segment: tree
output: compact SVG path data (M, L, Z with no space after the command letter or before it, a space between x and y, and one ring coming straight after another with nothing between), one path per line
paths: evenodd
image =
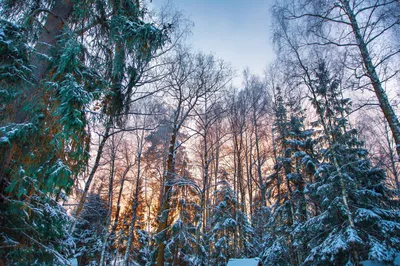
M400 184L399 180L400 166L396 162L396 157L395 144L386 121L380 113L365 111L357 117L356 127L362 139L364 139L365 145L370 154L371 161L378 166L383 168L386 172L388 184L397 190L397 193L400 193Z
M126 1L118 1L110 5L113 15L110 19L110 28L107 32L112 43L112 46L104 51L107 62L106 65L105 74L109 74L111 86L109 93L103 99L103 111L106 115L104 133L100 142L95 161L84 187L83 194L79 202L75 215L78 216L81 210L92 181L95 175L104 146L111 134L110 129L114 126L122 126L130 107L132 103L132 97L135 91L134 89L143 81L142 78L158 49L162 47L166 41L166 36L163 32L166 28L160 29L153 26L153 23L144 23L145 9L140 6L138 1L134 2Z
M4 87L5 101L1 100L1 108L8 114L1 116L0 190L2 208L11 211L16 201L25 212L31 213L39 202L49 202L64 194L69 194L74 180L87 166L90 144L90 134L88 134L88 112L96 101L103 104L102 115L110 117L121 114L121 106L126 98L130 97L129 86L122 90L120 84L126 84L123 78L128 69L120 68L121 54L116 47L122 43L116 40L121 33L114 30L124 28L126 53L142 62L148 62L157 49L166 41L165 34L167 28L144 22L144 10L138 2L124 1L83 1L79 2L59 0L51 1L11 1L5 0L0 2L1 7L1 55L2 75L9 78L16 73L15 81ZM8 253L18 249L39 249L54 255L46 257L48 263L52 263L52 259L62 257L58 252L64 248L57 245L53 247L48 243L42 242L43 235L34 235L29 232L21 233L9 213L10 221L2 220L2 225L6 239L13 239L20 244L7 247L2 252ZM16 219L31 226L34 219L29 216L15 215ZM77 208L81 211L89 188L89 184L84 191L84 199ZM117 12L123 8L130 12L130 17ZM117 69L123 71L120 76L116 75ZM68 223L66 219L59 219L60 223ZM126 76L131 77L135 74L130 71ZM8 257L8 262L12 263L14 258ZM36 261L33 256L26 261ZM113 43L107 43L110 35ZM115 63L113 70L109 71L113 63ZM40 201L32 200L39 196ZM115 10L114 14L106 13ZM106 129L110 125L106 121Z
M175 184L172 193L171 202L171 206L174 206L170 213L173 218L170 228L168 229L169 237L166 241L166 259L167 265L199 265L198 253L195 251L198 247L197 229L196 224L199 224L200 215L198 213L200 207L198 203L199 195L199 190L191 178L186 170L186 174L182 174L182 179L179 183Z
M263 207L267 205L266 196L266 192L267 188L263 174L263 166L267 160L265 153L262 149L262 140L263 134L261 129L264 125L263 122L263 118L269 114L267 114L268 106L271 104L265 86L258 76L252 76L247 72L244 73L245 83L245 89L249 99L250 111L250 122L252 129L252 135L254 134L255 157L255 161L254 165L256 169L257 182L256 183L260 191L260 201L259 205ZM252 200L250 195L250 205L252 205ZM250 143L254 140L250 139ZM250 159L252 162L253 160L251 157Z
M323 137L327 147L321 151L324 161L319 164L315 176L315 182L309 186L310 196L316 198L321 204L321 213L311 218L296 229L295 234L300 241L307 244L308 249L306 258L303 263L307 265L324 265L328 263L343 264L347 263L354 265L363 260L370 259L385 262L393 261L395 255L399 248L397 239L399 238L398 232L399 218L391 199L393 194L384 184L385 174L381 169L373 167L367 157L368 153L362 147L362 143L358 140L357 131L350 127L347 116L351 109L349 99L342 96L339 81L331 76L324 62L321 62L315 72L315 79L308 85L310 90L313 104L319 117L317 124L322 127ZM317 233L319 238L312 238L309 232Z
M311 1L283 2L275 7L275 15L279 17L280 23L285 24L282 28L288 29L288 23L294 20L303 25L295 28L304 36L310 36L300 45L325 46L335 46L345 49L347 53L357 49L358 53L353 57L349 55L345 58L358 58L350 68L354 69L355 77L361 79L365 78L370 81L363 86L372 86L374 92L391 131L396 144L396 149L400 161L400 124L397 116L389 100L383 84L398 74L398 68L384 76L380 72L380 68L387 68L400 52L396 44L385 41L391 39L390 33L398 29L398 18L400 10L397 1L385 0L374 1L354 0L345 0L335 1L325 0L323 1Z
M165 248L166 230L169 225L170 196L173 185L180 177L176 175L175 166L175 157L178 149L181 145L178 140L181 129L199 102L207 93L211 94L220 89L221 85L226 83L228 78L224 70L224 65L210 57L199 54L193 55L187 49L181 48L176 51L174 56L170 58L169 67L169 74L165 80L165 86L170 97L174 101L173 110L173 114L171 126L171 136L168 151L168 157L166 165L162 195L162 203L160 209L159 225L157 231L158 237L157 265L164 265L165 259Z
M270 232L266 239L262 255L264 263L288 265L293 265L298 263L296 253L293 244L294 240L290 233L293 229L296 223L295 213L296 203L294 190L296 189L295 183L301 183L302 176L297 173L293 173L293 160L292 155L293 151L291 137L294 133L291 127L296 118L292 116L290 120L287 116L291 114L288 111L283 97L281 88L279 86L276 90L275 101L274 105L275 117L273 132L274 139L275 173L270 176L270 186L276 190L275 203L272 207L270 221L269 220ZM295 182L297 180L300 182Z
M211 177L211 170L214 159L213 154L220 147L219 140L214 141L211 137L212 132L212 127L222 118L223 112L220 98L223 94L226 85L231 79L232 74L230 69L223 60L218 60L211 55L205 55L201 54L198 56L199 64L199 70L195 76L198 86L203 88L205 92L203 96L199 99L199 103L194 110L195 114L194 119L196 122L196 128L194 129L200 138L199 152L201 162L202 180L201 178L200 210L196 232L197 252L197 259L196 264L201 265L206 262L205 242L202 243L204 233L208 225L209 214L207 206L210 197Z
M208 234L211 242L210 253L211 263L218 265L224 265L228 262L229 258L242 257L253 257L257 252L257 242L255 242L254 232L247 218L247 215L241 211L240 204L236 195L227 180L227 174L225 173L223 178L218 182L218 186L214 192L215 204L212 209L211 228ZM239 250L234 244L235 235L238 235L243 243L243 249ZM240 228L241 232L237 232L237 228Z
M102 246L102 238L107 221L107 202L97 194L90 194L83 210L79 221L74 232L75 241L77 248L76 256L77 256L79 264L86 265L98 265L100 261Z
M83 111L93 99L93 87L89 84L83 88L85 82L91 82L89 77L84 81L78 81L79 77L72 75L72 71L88 73L79 58L81 51L79 47L71 53L71 45L75 41L59 38L59 50L60 56L55 59L63 69L53 68L54 74L48 83L42 84L41 89L32 100L29 94L37 85L30 76L30 83L21 84L20 91L13 86L8 88L10 92L15 92L10 101L5 104L5 110L13 112L16 116L11 115L2 118L1 124L2 128L1 132L2 138L1 156L2 164L1 177L2 181L1 190L3 208L11 210L17 201L28 214L35 207L34 203L51 201L62 193L68 193L73 183L72 177L84 168L87 158L86 150L87 146L87 135L85 129L86 121ZM7 234L12 240L16 234L21 245L18 249L23 250L25 246L28 250L34 247L40 250L52 251L52 248L41 242L42 237L38 235L29 241L25 241L15 223L3 221L2 227L11 228ZM7 65L17 64L29 72L28 60L24 66L23 61L11 53L13 62ZM20 28L20 45L25 45L29 40ZM34 220L25 215L25 223L30 226ZM33 113L22 113L29 108ZM16 47L7 47L16 53ZM34 197L42 198L38 201L32 201ZM11 251L16 247L12 246L5 251ZM20 112L12 111L20 106ZM19 220L24 216L14 217ZM26 101L27 105L19 106ZM67 222L61 219L57 222ZM50 260L51 262L51 256L46 258ZM3 57L6 61L8 57ZM9 258L10 263L13 258ZM25 231L29 235L33 235Z
M144 115L144 116L136 119L134 124L138 127L139 125L143 127L143 129L136 132L136 146L137 144L136 153L137 167L135 187L132 191L133 198L132 199L130 212L131 219L129 223L129 232L128 236L127 245L124 257L124 264L128 266L129 262L129 256L134 235L135 226L139 217L138 216L140 199L141 195L143 169L142 168L142 162L144 150L145 138L145 129L150 123L155 122L151 120L151 116ZM142 109L146 113L151 113L156 112L157 108L157 103L148 102L147 105L140 106L136 107ZM143 240L147 241L147 236Z

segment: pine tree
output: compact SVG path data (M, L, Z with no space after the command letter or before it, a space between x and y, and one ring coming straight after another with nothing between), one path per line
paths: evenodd
M3 247L0 252L10 265L20 258L16 255L38 250L37 254L48 254L40 257L50 264L56 259L68 256L68 252L61 254L66 248L46 241L46 233L35 229L34 221L42 216L37 211L42 204L48 203L54 207L61 194L69 194L75 178L86 168L89 156L90 138L88 131L88 111L96 101L103 106L100 116L106 121L106 127L110 128L112 123L121 121L113 116L121 117L132 95L133 88L137 83L140 76L137 71L148 64L153 55L166 41L165 27L145 22L145 10L139 5L139 1L22 1L0 0L0 23L0 92L1 96L0 105L0 201L2 213L0 222ZM49 224L48 232L55 232L58 227L67 225L70 221L62 215L60 219ZM37 260L35 256L27 256L26 263ZM123 57L121 50L116 48L121 47L125 49ZM110 12L119 9L125 12ZM83 197L81 208L87 197ZM86 186L84 196L89 191ZM10 241L17 244L9 245Z
M357 131L350 126L348 115L351 110L351 102L342 96L339 80L330 76L326 64L322 61L315 73L315 79L310 86L311 99L319 117L317 123L322 129L322 138L325 143L324 148L320 151L323 158L322 162L318 165L314 183L308 186L310 196L321 203L321 212L297 228L294 234L299 241L307 245L307 257L303 260L303 265L324 265L329 264L346 265L355 265L363 260L370 259L385 262L392 262L395 255L399 250L399 230L400 226L399 213L394 207L392 200L393 194L385 185L385 173L381 169L374 167L369 160L367 151L362 148L362 144L359 140Z
M42 213L38 211L44 203L57 209L54 199L58 199L61 194L69 192L73 182L73 175L82 170L88 158L86 153L87 141L82 109L88 104L92 96L90 88L84 89L82 83L77 81L70 73L70 67L62 76L56 71L53 79L60 79L56 82L49 82L43 85L43 93L53 89L56 93L51 97L47 94L39 94L43 101L35 106L20 106L18 101L26 102L27 92L34 83L32 72L28 63L29 54L25 54L28 40L23 28L8 22L1 21L2 37L6 44L1 50L10 54L1 56L3 69L6 82L12 73L17 74L17 79L5 86L3 92L10 97L5 97L6 102L2 102L2 108L6 115L1 117L1 124L0 133L2 141L0 159L2 163L0 167L1 179L0 189L2 210L6 219L1 219L1 228L8 228L3 231L4 241L12 240L22 245L8 245L1 251L10 263L20 258L15 254L24 254L39 249L43 259L48 262L68 254L59 254L66 248L59 245L52 245L44 239L49 238L48 233L35 229L37 221L42 217ZM29 121L13 122L16 106L24 110L31 107L34 114ZM48 224L48 232L55 232L59 230L59 226L66 226L70 220L65 216L60 216L58 220ZM66 64L75 59L75 54L68 54L69 47L60 39L60 54L65 55L61 60ZM26 256L26 263L35 260L35 256ZM78 63L73 70L81 68ZM20 228L26 228L21 234ZM80 52L79 47L75 53Z
M187 184L175 186L171 200L172 202L171 206L176 206L175 217L175 221L171 223L166 246L166 259L167 265L197 265L195 262L196 238L195 234L196 230L196 224L198 221L198 215L199 207L197 197L198 199L197 191Z
M75 255L77 258L80 265L99 265L102 242L102 236L103 236L107 218L107 202L97 194L90 194L82 212L82 214L76 226L76 230L74 231L74 235L77 251Z
M181 171L175 170L176 172L173 179L168 182L171 187L170 193L170 207L168 221L169 226L166 229L162 235L158 234L155 236L156 244L161 240L165 241L165 265L198 265L196 261L196 249L197 245L196 238L196 227L199 221L199 212L200 208L199 203L199 188L190 175L185 150L181 154L182 158L177 157L178 169ZM155 249L154 256L159 250ZM180 158L182 161L178 162Z
M212 219L210 223L211 227L208 238L209 238L211 244L210 249L210 264L217 265L226 265L230 258L239 257L254 257L258 252L257 247L259 243L255 243L256 240L254 231L245 213L241 212L238 200L228 181L226 180L227 174L225 173L223 179L219 181L218 186L214 193L215 201L211 215ZM238 251L239 247L234 246L233 240L236 233L240 240L239 242L243 243L243 248ZM239 231L235 230L239 227Z
M318 163L318 156L314 151L314 146L318 144L318 140L314 138L315 132L313 129L306 129L304 124L305 116L304 112L300 106L300 102L296 100L289 104L291 111L290 119L288 122L288 131L289 135L285 141L290 151L291 171L287 173L287 177L290 181L293 187L292 195L293 213L293 227L295 228L300 226L306 222L309 216L316 212L318 208L315 203L310 201L306 194L306 185L313 182L312 176L316 170L314 165ZM296 240L298 239L290 232L291 243L294 253L296 264L300 263L303 259L305 255L305 244Z
M290 265L292 254L290 250L290 232L293 225L293 214L292 185L288 176L291 171L291 166L290 149L287 145L286 141L289 134L289 129L288 112L282 94L282 90L278 87L276 90L274 112L275 119L273 128L274 140L274 154L275 160L274 173L269 177L270 181L270 188L275 191L274 196L275 202L271 210L271 215L268 224L270 229L265 239L262 255L263 262L267 264Z
M305 129L304 122L305 117L304 113L301 109L299 100L295 99L289 99L286 103L283 98L281 89L277 88L275 103L275 118L274 129L275 137L275 148L276 163L274 167L275 173L270 176L271 188L276 191L272 196L275 198L275 203L272 207L271 214L268 224L269 226L263 248L262 257L265 264L270 265L298 265L302 259L304 245L298 242L296 238L292 235L292 231L298 226L306 221L308 216L307 210L308 204L305 192L306 183L311 181L308 174L315 163L315 156L313 149L315 142L313 138L314 131Z

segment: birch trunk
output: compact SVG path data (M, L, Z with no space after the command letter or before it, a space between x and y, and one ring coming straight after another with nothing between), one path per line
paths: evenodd
M400 124L396 114L390 104L386 93L382 86L381 80L378 75L374 64L372 61L370 53L366 42L362 35L354 10L350 6L350 2L347 0L341 0L342 5L345 12L350 22L354 36L356 40L358 48L362 57L362 61L365 67L367 76L371 81L372 85L380 106L383 113L393 134L393 138L396 144L396 149L398 157L398 161L400 161Z
M255 142L257 161L257 174L259 182L261 193L261 203L263 207L266 206L266 189L267 189L264 183L262 175L262 163L260 149L260 145L258 127L257 119L255 110L254 109L253 116L254 125L255 137Z
M395 155L392 148L393 146L393 144L390 138L389 134L389 130L387 125L385 122L385 137L388 145L389 151L388 151L389 153L390 165L392 169L392 172L394 179L397 192L398 195L400 195L400 191L399 174L396 165Z
M204 231L204 226L206 221L203 222L206 205L206 195L208 186L209 172L209 165L210 163L208 153L208 144L207 140L209 123L208 125L207 102L207 100L205 100L205 116L204 118L203 139L203 185L201 194L200 207L199 222L197 227L196 238L196 242L198 246L197 249L197 256L200 257L202 253L201 245L200 241L202 232Z
M142 148L141 147L138 153L138 158L137 175L135 192L133 201L132 206L132 215L131 222L129 228L129 235L126 250L125 252L123 266L128 266L129 264L129 255L133 239L133 235L135 224L136 224L137 210L139 198L140 189L141 167Z
M106 233L103 239L101 255L100 260L100 266L106 265L106 262L105 253L108 245L107 244L111 233L109 229L109 228L111 224L112 206L113 202L113 187L115 172L116 147L114 146L114 142L112 143L111 156L111 165L109 181L108 192L108 208L107 219L107 223L105 227Z

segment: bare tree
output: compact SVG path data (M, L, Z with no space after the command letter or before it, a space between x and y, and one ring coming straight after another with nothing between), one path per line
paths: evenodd
M112 221L113 203L115 182L116 170L116 164L118 164L119 158L118 159L120 146L123 138L123 134L118 135L113 135L109 144L109 148L108 153L109 156L108 161L110 165L109 168L108 180L107 201L108 210L107 215L107 220L105 228L104 236L102 241L102 245L100 261L99 265L103 266L107 262L106 253L106 249L109 248L109 240L110 236L113 231L110 227L112 225Z
M221 84L226 83L226 76L222 65L210 57L199 54L194 55L188 49L182 48L178 48L174 56L170 58L169 69L169 74L163 81L167 89L166 91L169 102L172 102L173 114L171 126L171 135L169 145L168 156L164 178L162 198L162 203L159 211L160 215L157 233L158 240L157 265L164 265L165 259L165 247L166 231L169 225L169 217L171 190L174 184L179 178L175 170L175 160L176 152L185 140L178 140L181 129L186 121L193 113L194 109L200 101L205 95L214 93L221 88Z
M399 70L392 62L400 52L399 46L391 42L391 33L399 28L399 19L400 9L397 1L389 0L345 0L335 1L326 0L322 1L284 1L275 6L274 13L285 32L290 28L289 24L293 21L298 22L298 26L294 28L301 36L298 40L298 48L306 46L322 47L335 46L351 54L346 57L348 67L352 69L356 78L361 79L365 78L370 82L362 86L365 88L371 85L384 115L391 130L396 146L397 153L400 161L400 124L397 116L388 98L387 93L384 88L384 84L397 74ZM380 70L388 68L389 65L394 70L390 73L380 74ZM276 36L282 35L282 31L277 31ZM350 60L357 59L349 66Z
M210 185L210 174L211 166L214 160L213 155L214 151L219 148L219 139L215 143L211 138L211 128L223 116L223 111L221 107L221 96L226 85L231 80L232 74L229 67L223 61L215 59L212 55L199 54L197 57L198 63L198 71L196 71L195 79L199 88L203 88L204 94L199 101L198 108L193 109L196 114L194 118L197 125L195 130L200 138L200 145L202 180L200 199L200 206L199 221L197 226L196 241L198 245L197 252L199 263L204 263L201 256L204 250L201 243L201 237L207 224L207 200L209 199Z
M244 73L245 85L245 89L248 95L250 107L250 116L249 118L252 129L252 134L254 137L255 159L251 159L251 168L255 167L256 169L257 182L255 182L261 193L261 206L266 206L266 188L267 190L266 180L263 176L263 166L267 159L265 152L262 151L262 138L266 133L263 134L265 123L263 125L263 122L268 115L267 111L271 103L271 98L266 89L266 84L258 77L246 72ZM254 140L250 140L251 144Z
M132 191L131 220L129 226L129 231L126 250L125 251L123 265L129 266L129 255L131 251L131 246L133 241L134 235L134 231L137 220L137 212L139 204L139 199L141 191L142 175L143 169L142 164L144 149L145 142L145 138L148 133L148 131L144 129L150 124L154 124L155 115L151 116L150 113L157 113L157 104L152 102L150 98L146 103L142 102L136 109L141 112L147 114L140 117L136 117L134 122L136 128L142 127L142 129L135 132L136 154L136 177L134 186L132 187Z

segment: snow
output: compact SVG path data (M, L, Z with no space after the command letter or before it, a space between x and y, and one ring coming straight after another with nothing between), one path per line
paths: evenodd
M379 262L371 260L365 260L367 261L362 261L360 264L363 266L389 266L390 264Z
M225 227L229 227L232 226L232 227L236 225L236 221L235 220L231 218L227 218L224 222L223 224Z
M4 136L0 138L0 144L10 143L9 139L7 139L9 138Z
M355 230L351 228L347 228L345 233L347 238L347 242L350 243L354 243L363 244L363 242L361 238L359 236L356 230Z
M386 234L393 232L399 231L400 229L400 224L397 222L390 221L386 220L381 220L379 223L380 228L381 226L381 231Z
M371 237L370 236L371 247L368 254L368 258L371 260L380 261L391 261L395 258L396 254L396 250L390 247L388 247L380 241Z
M295 158L300 158L306 156L306 153L303 151L298 151L294 153L293 156Z
M381 217L371 210L370 210L363 208L358 208L356 212L356 214L355 221L358 222L368 220L380 220L381 218Z
M72 258L68 260L70 261L69 262L71 266L78 266L78 260L76 258Z
M228 262L227 266L258 266L260 262L260 259L258 258L252 258L248 259L230 259Z

